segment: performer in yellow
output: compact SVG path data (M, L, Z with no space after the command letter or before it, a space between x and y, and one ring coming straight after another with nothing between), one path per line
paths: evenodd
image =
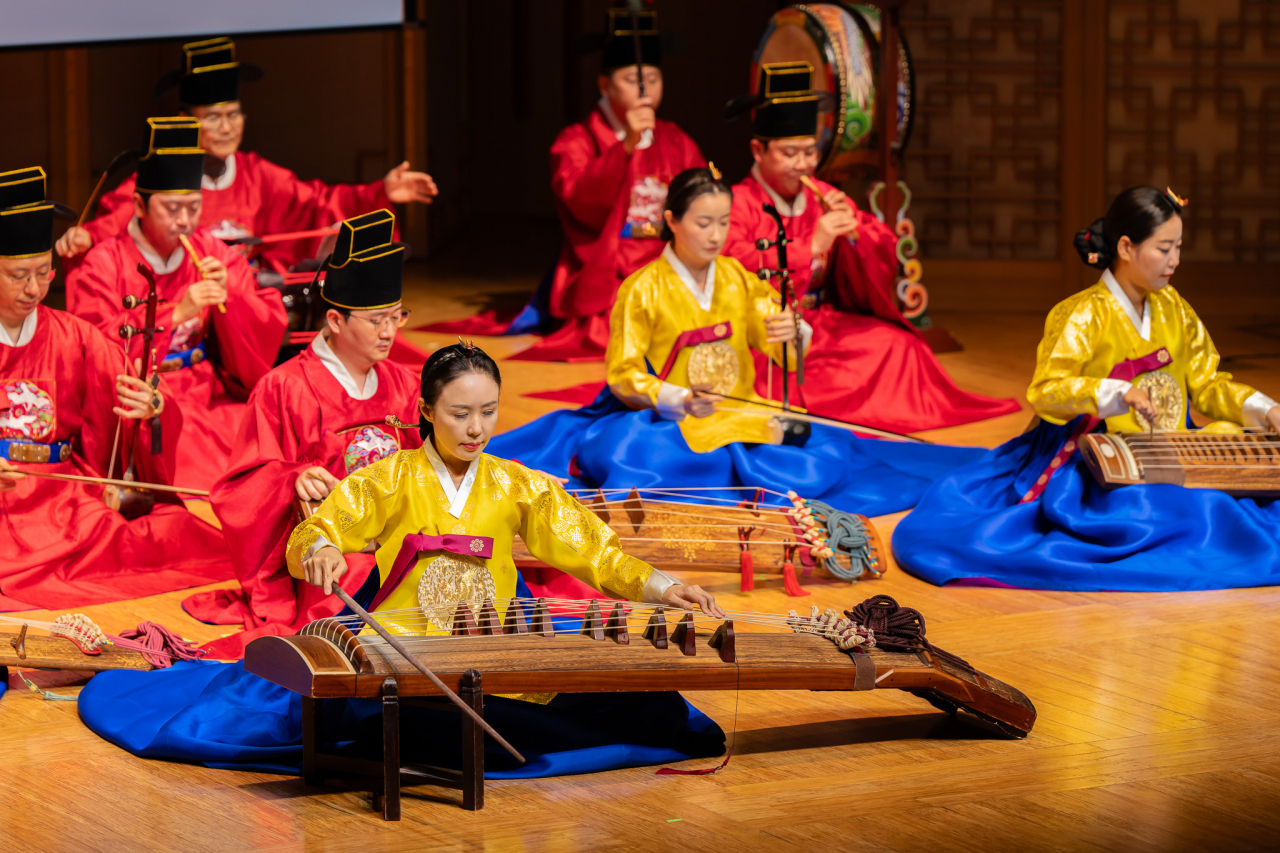
M757 486L792 489L846 511L875 515L909 508L934 478L981 455L974 449L860 439L850 431L790 419L756 395L752 348L781 363L784 347L793 370L798 347L807 349L811 330L789 310L781 310L772 287L744 269L739 260L721 254L729 233L733 193L713 167L684 170L670 184L666 198L663 254L624 280L611 314L610 339L606 355L608 386L594 403L580 410L555 412L495 439L494 452L556 474L568 472L572 487L666 487L715 488Z
M1180 262L1183 200L1171 191L1136 185L1119 194L1105 216L1077 235L1075 245L1085 263L1103 269L1101 281L1057 305L1048 317L1028 395L1040 425L938 483L895 531L893 545L899 564L935 583L976 577L1010 585L1069 590L1178 590L1270 585L1280 582L1280 501L1233 497L1222 492L1163 484L1104 490L1093 481L1076 449L1080 436L1104 423L1107 431L1192 430L1191 407L1217 422L1204 429L1233 432L1246 428L1280 431L1280 405L1219 369L1219 355L1198 315L1169 282Z
M501 379L497 366L486 353L467 343L437 349L423 368L421 408L423 448L395 454L348 476L311 517L296 528L286 549L290 573L330 592L334 581L347 570L342 553L357 553L376 541L381 586L369 608L376 612L422 608L433 625L447 627L457 601L496 600L500 611L517 592L518 575L511 556L512 539L518 534L535 557L614 597L722 614L711 595L694 584L686 586L621 550L615 533L549 477L519 464L482 453L496 424Z

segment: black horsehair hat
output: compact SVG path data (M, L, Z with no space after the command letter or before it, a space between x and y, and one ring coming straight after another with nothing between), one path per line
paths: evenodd
M628 9L610 8L607 13L608 19L602 46L602 68L606 73L630 65L635 65L637 61L632 25L632 13ZM641 11L634 13L640 41L640 53L643 65L661 66L661 40L657 25L657 13L653 11Z
M155 117L147 119L148 137L146 153L139 158L137 166L137 191L141 193L191 193L201 191L205 152L200 146L201 123L198 119L187 117Z
M830 93L812 91L813 68L807 61L793 61L762 64L756 94L738 97L725 106L725 119L730 121L750 109L754 110L752 118L752 133L755 138L766 141L817 136L819 115L825 102L830 100Z
M235 44L230 38L220 37L183 45L184 67L168 73L155 84L154 94L158 97L177 85L181 102L188 106L213 106L239 100L239 85L242 80L255 81L262 77L261 69L254 65L237 61Z
M333 306L350 310L366 310L390 307L401 301L403 265L406 244L394 241L395 216L390 210L382 209L342 221L333 252L320 268L326 276L321 286L321 297Z
M41 167L36 166L0 173L0 258L14 259L38 256L50 252L53 246L53 221L55 217L75 219L75 213L64 205L46 200L46 175Z

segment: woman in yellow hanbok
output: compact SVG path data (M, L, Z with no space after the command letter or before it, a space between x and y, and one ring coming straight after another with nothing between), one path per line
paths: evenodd
M328 591L345 570L344 553L355 553L376 542L378 569L355 597L393 630L434 630L448 626L457 602L491 599L504 614L508 598L531 595L512 563L511 544L518 533L534 556L611 596L723 614L707 591L683 584L621 551L614 532L546 475L484 452L497 418L500 377L494 361L476 347L460 344L436 350L422 369L422 449L398 452L347 477L292 535L286 551L290 573ZM116 673L93 686L82 709L94 730L136 754L275 772L297 772L302 756L301 708L296 694L244 671L241 664L190 662L152 673ZM529 760L518 766L500 747L486 753L487 778L524 778L580 773L717 755L724 751L724 734L716 724L673 692L598 694L548 694L486 697L485 718ZM401 734L409 761L459 767L460 754L455 713L405 706ZM325 742L369 741L374 750L380 744L380 701L348 700L335 713L325 712Z
M712 169L689 169L674 178L667 192L664 238L669 241L661 256L623 281L611 314L610 339L606 355L607 386L593 404L577 411L557 411L493 440L494 452L567 477L572 488L721 488L765 486L781 491L791 489L845 511L876 515L911 507L933 479L982 454L976 449L861 439L849 431L790 419L756 395L753 349L780 363L786 346L788 363L794 370L797 348L807 349L811 330L776 303L777 292L731 257L720 254L728 234L733 191Z
M1183 201L1172 192L1139 185L1120 193L1105 216L1076 236L1076 247L1085 263L1103 269L1101 281L1057 305L1047 319L1028 396L1039 418L1035 427L939 482L895 531L893 545L898 562L909 571L935 583L970 578L1023 587L1078 590L1183 590L1269 585L1280 582L1280 504L1274 500L1231 497L1223 492L1164 484L1129 486L1110 491L1095 484L1076 448L1079 436L1088 430L1131 431L1192 429L1191 408L1215 422L1204 429L1234 431L1247 427L1280 431L1280 405L1219 369L1219 355L1198 315L1169 282L1180 261Z

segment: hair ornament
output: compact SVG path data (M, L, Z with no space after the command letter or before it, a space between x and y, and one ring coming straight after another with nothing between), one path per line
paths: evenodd
M717 168L713 162L709 161L708 164L708 169L714 181L719 182L722 180L722 173Z
M1166 190L1166 196L1179 208L1183 208L1187 206L1189 202L1189 199L1185 199L1176 194L1172 189L1167 187Z
M1097 265L1099 258L1099 253L1095 252L1088 253L1087 263L1090 265Z
M465 340L460 336L458 336L459 344L465 348L470 353L475 352L476 348L472 340Z

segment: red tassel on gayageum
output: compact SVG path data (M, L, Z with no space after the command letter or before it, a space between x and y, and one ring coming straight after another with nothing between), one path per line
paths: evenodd
M784 563L783 570L784 589L789 596L796 597L801 597L808 596L810 593L800 586L793 563L789 561Z
M752 554L747 551L740 551L740 591L745 592L753 591L755 588L754 580L753 559Z

